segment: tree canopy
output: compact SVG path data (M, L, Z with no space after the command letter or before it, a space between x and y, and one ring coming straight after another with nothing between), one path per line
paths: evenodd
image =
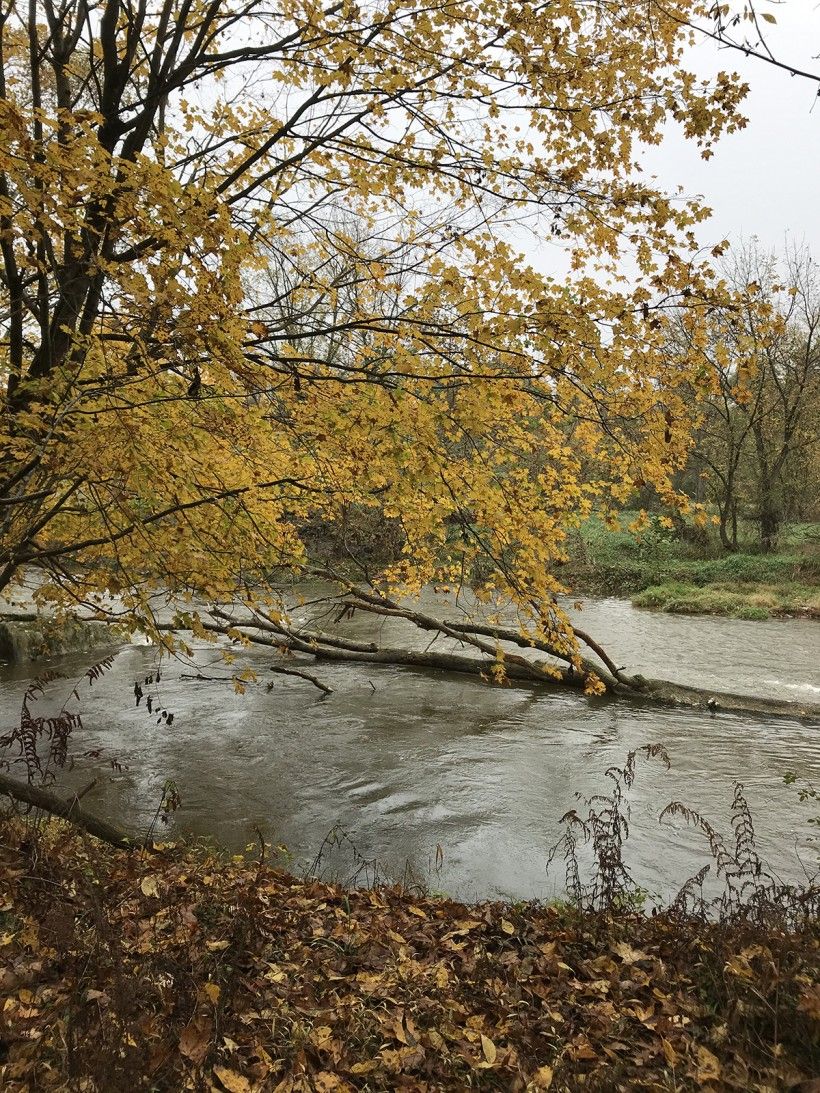
M708 15L708 4L558 0L548 3L354 2L191 0L47 0L41 5L7 1L0 12L0 366L6 386L0 429L0 591L30 566L45 572L42 596L65 604L117 593L131 619L153 634L149 597L157 587L211 601L259 598L278 574L305 570L304 524L337 519L352 506L376 510L401 526L402 556L381 575L391 592L479 573L483 591L511 596L541 638L567 629L554 598L567 530L596 507L605 512L642 484L675 501L673 478L686 457L697 363L669 351L662 315L672 308L700 316L725 296L693 234L707 213L698 202L665 193L641 173L641 150L677 122L708 158L719 134L742 125L743 84L729 74L703 85L685 65L690 22Z

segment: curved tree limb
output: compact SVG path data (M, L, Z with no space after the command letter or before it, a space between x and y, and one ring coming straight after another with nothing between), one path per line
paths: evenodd
M303 670L292 667L280 666L269 666L272 672L298 677L310 682L326 696L332 694L333 690L312 674Z
M16 801L36 807L52 815L65 819L82 828L90 834L120 849L153 849L152 840L133 838L121 829L86 811L80 804L78 795L62 798L51 792L0 773L0 792Z
M532 637L525 636L513 628L469 622L448 621L445 625L461 634L471 634L488 636L516 644L524 648L536 648L558 659L577 666L584 674L602 676L601 669L570 648L564 648L555 643ZM405 608L382 593L369 591L354 583L345 580L331 570L316 571L317 575L343 585L349 595L373 608L386 607L425 628L438 628L439 620ZM575 637L591 649L615 680L621 680L620 671L601 645L583 630L573 626L572 631ZM426 619L430 625L422 624L421 619ZM533 604L533 610L537 612L537 605ZM354 605L360 607L362 603Z
M571 665L578 665L583 675L588 676L596 675L600 678L603 674L601 668L584 657L562 649L555 644L532 636L526 636L511 627L478 623L472 621L462 622L448 620L445 625L449 636L471 642L472 635L480 635L494 638L498 641L511 643L525 649L529 648L536 649ZM441 629L441 623L433 617L397 606L393 608L381 608L374 604L349 600L343 602L358 609L406 619L413 622L422 629ZM603 649L590 639L582 638L597 654L615 679L619 678L618 670ZM576 637L581 635L575 629Z
M266 619L255 618L239 619L216 607L211 612L223 622L203 622L205 630L228 635L237 632L252 643L265 645L285 651L303 653L318 659L379 664L393 664L475 674L494 675L502 664L505 676L511 679L528 680L542 684L565 685L580 688L587 683L587 674L575 672L571 665L564 669L543 661L532 661L504 650L500 659L499 649L468 634L455 631L432 617L420 614L417 621L413 612L398 615L416 623L420 629L434 630L465 645L475 648L482 656L446 652L416 651L393 647L385 648L370 644L341 641L314 631L298 631ZM593 673L609 688L617 683L612 677L596 668ZM393 614L388 607L384 613Z

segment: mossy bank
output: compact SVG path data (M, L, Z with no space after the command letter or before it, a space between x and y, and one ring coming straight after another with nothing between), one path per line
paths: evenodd
M70 653L85 653L107 648L112 649L128 640L128 635L120 628L105 623L43 614L0 617L0 662L16 664L31 661L35 662Z

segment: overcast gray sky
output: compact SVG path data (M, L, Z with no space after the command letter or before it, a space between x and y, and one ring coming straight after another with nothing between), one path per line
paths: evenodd
M815 259L820 261L820 98L816 97L819 85L777 69L761 61L704 41L695 48L692 62L695 70L707 77L719 69L736 72L752 87L743 107L749 123L743 131L720 140L710 161L702 160L695 145L672 132L659 148L648 151L645 165L668 188L683 184L686 194L702 194L714 217L699 232L704 243L712 243L725 236L735 241L755 234L767 248L783 249L786 236L798 242L805 238ZM767 41L776 58L820 74L820 4L815 0L787 0L778 4L757 0L756 9L774 14L777 25L766 24Z

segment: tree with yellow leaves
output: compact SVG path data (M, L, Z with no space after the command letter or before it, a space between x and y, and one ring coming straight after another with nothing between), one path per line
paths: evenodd
M157 589L202 603L242 602L258 623L288 628L270 609L277 576L309 571L301 530L311 518L332 521L351 506L377 510L401 524L402 558L371 578L362 601L379 610L405 610L394 596L481 570L480 595L507 597L520 610L520 635L580 666L577 644L555 599L567 532L595 508L608 512L641 481L674 503L673 475L686 457L690 366L665 351L663 309L705 309L720 295L692 233L705 214L699 204L665 195L639 175L640 153L674 120L708 157L716 137L744 123L737 110L745 88L729 75L702 86L684 65L688 22L708 12L700 0L451 4L229 0L6 0L0 13L0 366L6 386L0 429L0 591L29 569L41 571L43 600L100 605L115 594L129 622L160 638L149 599ZM523 234L564 248L566 275L541 273L521 252ZM470 637L500 655L502 632Z

